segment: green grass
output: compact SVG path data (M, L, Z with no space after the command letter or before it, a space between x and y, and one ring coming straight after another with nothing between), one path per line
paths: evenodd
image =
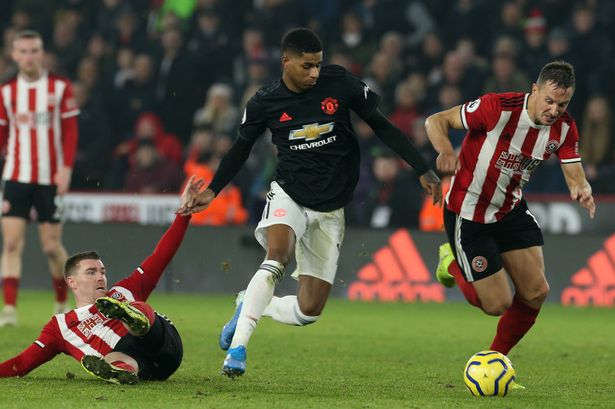
M263 318L252 339L246 376L232 380L219 375L224 353L217 348L218 329L232 313L232 296L156 295L149 300L155 308L169 316L180 330L185 346L184 362L176 374L166 382L144 382L132 387L108 384L87 375L73 358L60 356L21 379L0 379L0 408L149 408L319 408L597 408L612 408L615 353L613 311L604 309L578 309L549 305L544 308L535 327L510 355L517 371L517 380L528 389L511 392L506 398L473 398L463 384L462 373L466 360L474 353L489 346L498 320L462 303L445 304L353 303L340 300L331 300L320 323L303 328L288 327ZM51 302L51 293L23 291L20 300L20 327L0 329L0 361L14 356L33 341L48 318Z

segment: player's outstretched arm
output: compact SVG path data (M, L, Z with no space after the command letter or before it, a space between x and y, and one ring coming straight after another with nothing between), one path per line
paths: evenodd
M13 377L18 376L20 377L26 375L34 369L53 358L54 354L50 356L46 351L35 344L33 344L18 355L4 362L0 363L0 377Z
M561 165L564 176L569 189L571 198L578 201L582 207L587 208L591 219L594 218L596 208L591 186L587 180L582 166L581 162L575 162L573 163L562 163Z
M135 271L128 277L114 284L113 287L122 287L130 290L137 301L145 301L154 289L167 266L175 254L182 242L191 217L189 212L184 215L180 209L193 198L192 197L200 191L204 185L203 179L192 176L188 181L180 197L180 208L176 212L176 218L160 239L151 255L145 259Z
M0 363L0 377L7 377L24 376L36 368L55 357L59 352L56 348L56 341L60 336L57 331L57 327L53 322L53 317L43 329L38 339L31 345L18 355L6 361Z
M457 156L451 143L448 133L449 129L463 129L460 112L462 108L460 104L447 110L439 112L428 117L425 124L428 137L434 148L439 154L436 160L436 164L439 171L443 174L453 174L459 169L459 164Z
M396 127L383 115L379 109L376 109L368 116L361 117L375 132L378 137L389 147L401 156L408 164L412 166L420 177L420 183L427 193L433 196L433 203L441 203L442 193L440 179L433 170L431 170L420 153L402 132Z

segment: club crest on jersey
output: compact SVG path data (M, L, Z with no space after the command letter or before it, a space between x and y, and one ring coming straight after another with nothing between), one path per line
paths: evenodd
M480 273L481 272L485 271L488 265L487 259L485 257L481 256L477 256L473 258L472 263L472 267L475 271Z
M479 100L481 99L476 99L468 104L466 108L466 111L470 113L476 111L479 107L481 101Z
M282 217L286 216L287 212L286 210L282 208L277 208L273 213L274 216L277 217Z
M308 141L314 140L319 138L323 135L328 133L332 131L334 127L334 122L329 122L331 123L321 124L315 123L304 125L303 124L302 129L291 130L289 134L289 140L295 140L304 139Z
M546 153L551 154L557 150L559 146L559 142L556 140L549 140L546 145L546 147L545 149Z
M337 100L331 97L328 97L321 101L321 108L324 113L328 115L334 115L337 110L339 105Z
M111 295L111 298L115 299L120 300L124 297L123 296L120 292L116 292Z

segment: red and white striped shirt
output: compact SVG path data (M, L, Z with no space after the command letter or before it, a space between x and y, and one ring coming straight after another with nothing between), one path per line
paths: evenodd
M579 137L574 119L566 112L559 117L552 126L534 124L528 115L527 104L529 94L517 93L494 94L490 93L463 105L460 112L463 125L468 131L464 139L459 157L460 168L453 178L447 198L447 208L465 219L480 223L492 223L498 221L518 204L522 196L522 188L529 180L536 167L554 153L559 157L561 163L579 162L578 141Z
M61 353L70 355L79 361L85 355L106 356L128 332L121 321L104 317L97 309L93 303L76 309L64 314L59 314L52 317L33 344L17 356L0 364L0 377L22 376ZM164 271L179 247L189 224L190 216L178 216L160 240L153 253L126 278L114 284L106 295L124 301L145 301L154 289Z
M64 165L72 168L77 144L77 122L76 117L79 113L73 95L72 85L68 79L44 72L38 80L29 82L19 75L4 83L0 88L0 152L6 147L6 159L2 179L25 183L45 185L52 185L59 166Z

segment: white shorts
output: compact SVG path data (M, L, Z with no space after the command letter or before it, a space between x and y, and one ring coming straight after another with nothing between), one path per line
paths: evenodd
M281 188L277 182L272 182L270 190L267 194L267 200L262 217L255 230L255 237L263 248L267 249L266 229L270 226L278 224L285 224L292 228L296 236L295 257L297 266L292 275L296 280L301 275L312 276L327 282L333 285L337 269L340 249L344 235L345 221L343 208L328 212L318 212L299 205Z

